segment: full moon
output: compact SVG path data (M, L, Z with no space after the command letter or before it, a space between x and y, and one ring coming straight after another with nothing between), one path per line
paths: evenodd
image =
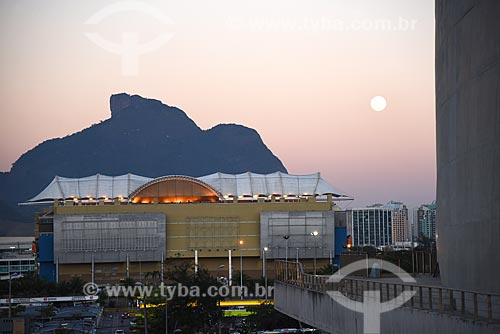
M386 99L382 96L376 96L372 98L370 102L370 105L373 110L378 112L382 111L387 107L387 103Z

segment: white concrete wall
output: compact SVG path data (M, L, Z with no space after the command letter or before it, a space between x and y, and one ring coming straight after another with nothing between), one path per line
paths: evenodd
M328 333L337 334L363 334L363 315L349 310L338 304L326 294L298 288L278 282L275 282L275 308L281 312L312 326L316 327ZM381 333L386 334L487 334L500 333L500 325L489 325L480 322L466 321L458 318L425 311L413 310L406 308L400 308L381 315Z
M54 215L54 259L58 259L60 264L73 263L91 263L93 258L96 263L117 262L126 262L128 257L130 262L145 261L160 261L166 248L166 219L164 213L121 213L117 214ZM67 235L80 239L64 240ZM76 247L71 247L68 251L66 247L76 243ZM148 246L144 242L145 237L148 237ZM140 241L139 237L143 237Z
M436 0L436 101L437 141L437 214L438 258L443 285L448 287L500 294L500 104L500 0Z

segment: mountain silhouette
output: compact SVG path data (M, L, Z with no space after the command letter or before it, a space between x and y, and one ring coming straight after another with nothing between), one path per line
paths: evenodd
M267 147L255 130L236 124L221 124L207 130L202 130L180 109L165 104L157 100L122 93L110 96L111 118L105 120L81 131L62 138L50 139L38 145L21 156L13 165L10 172L0 173L0 200L4 203L0 207L0 221L26 221L27 214L14 206L19 202L25 201L38 193L48 185L55 175L67 177L82 177L95 174L116 175L131 173L151 177L176 174L197 177L217 172L234 173L252 172L259 173L286 172L284 165ZM12 210L17 210L20 214L14 218Z

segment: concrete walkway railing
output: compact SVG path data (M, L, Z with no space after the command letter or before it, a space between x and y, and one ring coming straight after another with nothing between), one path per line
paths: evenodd
M327 282L331 275L314 275L305 273L301 264L296 262L275 261L276 271L276 280L283 283L318 292L325 293L329 291L339 291L353 300L362 301L365 291L379 291L381 302L397 300L403 291L415 291L415 295L401 307L430 311L451 316L456 316L463 319L500 324L500 295L481 293L472 291L452 289L436 286L423 285L400 282L385 282L379 279L356 278L351 276L343 279L337 283Z

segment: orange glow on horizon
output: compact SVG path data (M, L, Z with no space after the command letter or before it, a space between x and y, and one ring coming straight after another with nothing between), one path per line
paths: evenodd
M109 99L111 94L124 92L158 100L181 109L204 131L224 123L240 124L256 130L269 150L282 161L290 174L322 173L322 177L333 186L355 197L357 206L394 200L402 201L410 207L435 200L436 161L435 110L435 2L431 0L341 1L316 2L313 6L303 1L290 3L285 0L241 2L224 0L216 6L209 2L199 2L196 6L202 16L193 15L192 8L182 3L154 2L157 12L171 17L173 24L165 26L147 15L128 12L112 14L94 27L83 23L107 4L99 2L71 2L56 0L49 3L38 1L16 1L1 7L0 18L6 31L16 33L2 41L2 76L0 94L2 113L0 125L0 170L7 171L22 167L22 162L12 165L24 153L50 138L62 138L111 118ZM122 56L108 52L84 37L87 32L97 33L114 45L120 45L122 33L129 31L136 32L142 44L153 40L165 30L176 33L167 43L137 59L137 76L122 75ZM350 25L361 20L374 25L381 17L397 25L398 19L417 20L414 29L395 31L371 29L349 30ZM370 100L377 95L386 97L386 110L377 113L370 108ZM103 168L99 160L94 161L82 151L83 170L92 165ZM331 20L341 19L347 30L338 30ZM154 189L148 198L172 197L176 192L162 196ZM104 136L94 147L97 152L107 142ZM173 172L165 160L165 175ZM61 165L60 174L72 174ZM248 163L244 168L255 168L258 164ZM238 141L240 137L234 136L223 140Z

